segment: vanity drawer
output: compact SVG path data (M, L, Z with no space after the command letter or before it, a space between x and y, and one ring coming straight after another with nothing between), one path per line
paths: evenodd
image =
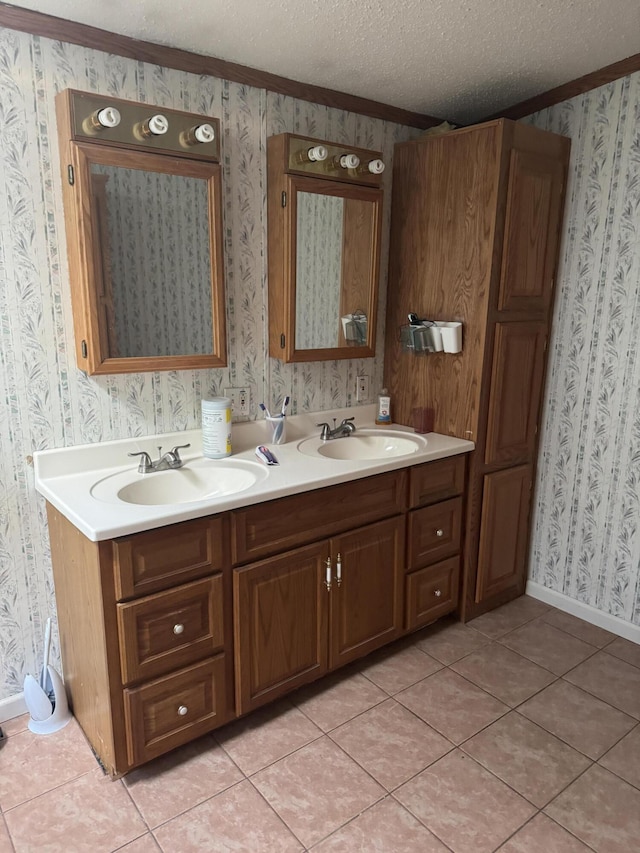
M406 469L352 481L252 506L231 512L232 540L232 563L237 565L299 546L404 512L406 508L407 474Z
M455 609L457 604L460 568L460 560L458 556L429 567L409 574L406 578L406 630L412 630L428 624Z
M413 467L411 471L409 507L416 507L425 506L463 493L465 477L466 454L463 454Z
M407 556L409 569L417 569L436 562L455 554L460 550L462 519L462 498L455 498L409 512Z
M149 760L197 737L225 722L226 697L225 692L225 655L213 658L137 688L123 690L128 758L131 765L136 765Z
M123 600L165 589L190 580L220 571L226 565L226 516L220 515L214 517L178 523L114 540L113 545L114 576L117 600Z
M122 680L123 684L153 678L211 655L222 648L224 641L223 618L223 589L222 576L218 575L133 601L117 604L117 612Z

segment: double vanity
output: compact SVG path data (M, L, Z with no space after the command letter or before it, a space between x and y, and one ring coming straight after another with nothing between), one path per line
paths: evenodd
M437 619L457 607L466 454L475 447L471 442L435 434L419 435L405 429L375 427L371 406L288 418L288 443L272 448L280 464L270 467L255 458L255 446L266 441L263 422L234 425L234 455L215 461L202 456L200 430L40 452L35 455L36 487L46 497L65 681L74 713L108 773L121 774ZM152 459L179 444L183 467L141 474L129 453L147 452ZM356 413L356 433L324 442L316 423Z

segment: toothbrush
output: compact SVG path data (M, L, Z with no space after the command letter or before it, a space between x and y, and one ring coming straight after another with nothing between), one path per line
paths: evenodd
M265 414L268 418L271 418L270 412L264 403L259 403L259 407Z
M283 418L285 415L286 409L290 401L290 397L288 395L284 398L281 409L281 414Z

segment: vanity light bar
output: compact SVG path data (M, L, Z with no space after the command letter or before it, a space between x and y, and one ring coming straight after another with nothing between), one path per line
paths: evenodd
M159 110L157 106L68 89L64 94L68 102L68 111L71 116L72 140L154 151L161 151L193 159L219 162L220 158L220 123L218 119L197 114L168 109Z
M284 171L290 173L310 174L317 177L379 187L385 166L380 152L341 145L331 142L287 134Z

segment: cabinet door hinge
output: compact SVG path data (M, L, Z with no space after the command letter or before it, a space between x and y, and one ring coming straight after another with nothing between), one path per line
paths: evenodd
M280 337L280 345L281 349L284 349L285 347L285 335L283 332Z
M68 181L69 185L73 186L75 181L74 173L74 169L73 165L69 164L67 169L67 173Z
M287 205L287 193L286 191L282 191L281 196L281 205L284 209Z
M81 340L81 353L83 358L87 358L88 354L87 344L85 340Z

